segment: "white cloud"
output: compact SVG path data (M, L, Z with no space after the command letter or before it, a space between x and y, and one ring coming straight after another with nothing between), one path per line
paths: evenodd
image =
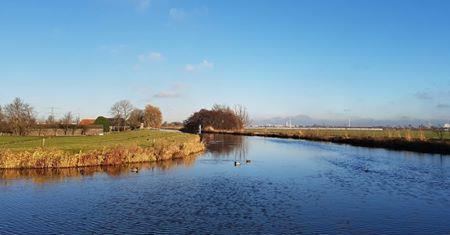
M183 9L171 8L169 11L169 15L170 19L177 21L180 21L184 19L187 15L187 14Z
M154 95L154 97L159 98L176 98L180 96L180 93L179 93L175 91L160 91L160 92Z
M161 53L157 52L150 52L146 54L141 54L137 56L137 58L138 62L134 65L134 69L139 69L142 65L150 63L154 63L164 61L165 59L165 58Z
M134 5L135 5L138 10L145 10L149 8L151 1L149 0L131 0Z
M159 98L176 98L181 96L182 94L182 92L185 87L186 86L180 83L176 83L178 84L174 84L170 89L161 91L155 94L154 97Z
M191 65L192 64L188 64L185 66L185 70L188 72L192 72L195 71L195 66Z
M213 69L214 67L214 63L209 61L205 59L205 60L196 65L188 64L185 67L185 71L188 72L193 72L197 71Z
M200 65L200 67L205 68L212 69L214 67L214 63L210 62L206 60L203 60Z
M148 62L154 62L163 61L165 59L163 55L161 53L157 52L151 52L147 54L142 54L138 55L138 58L139 62L143 63Z

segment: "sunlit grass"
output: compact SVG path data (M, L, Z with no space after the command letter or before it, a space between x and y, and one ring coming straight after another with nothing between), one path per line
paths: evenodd
M43 144L43 139L45 139L44 148L56 148L61 150L77 152L87 150L100 149L104 147L120 145L137 145L143 147L147 147L152 146L154 142L179 142L181 143L192 138L192 135L183 133L157 131L153 130L144 130L140 131L135 131L114 133L103 136L78 136L56 137L45 138L43 137L28 137L6 136L0 136L0 149L19 150L31 150L37 148L41 148Z
M165 160L184 157L203 150L204 146L200 141L199 136L190 134L144 130L117 133L101 136L59 137L48 138L38 137L22 137L0 136L0 168L40 168L63 167L106 165L118 165L126 163L147 162Z

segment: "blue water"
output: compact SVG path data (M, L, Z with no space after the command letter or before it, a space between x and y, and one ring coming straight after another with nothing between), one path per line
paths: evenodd
M133 234L142 233L193 234L278 234L282 233L327 234L450 234L450 156L444 156L364 148L326 143L268 138L218 135L204 137L208 144L208 152L197 157L181 161L118 167L56 170L50 171L0 171L0 234L81 234L104 233ZM133 166L141 170L137 174L130 171ZM243 163L238 167L234 167L235 160Z

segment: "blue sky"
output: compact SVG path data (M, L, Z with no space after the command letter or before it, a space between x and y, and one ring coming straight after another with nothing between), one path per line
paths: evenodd
M137 108L149 103L160 106L167 121L183 120L194 111L218 103L231 105L240 104L247 106L253 119L301 114L323 119L344 119L348 116L365 118L392 119L406 117L422 119L450 119L450 1L363 1L300 1L223 1L117 0L37 1L3 0L0 5L0 104L6 104L17 96L36 107L40 117L47 115L53 106L59 115L70 110L86 118L107 114L110 107L116 100L129 99Z

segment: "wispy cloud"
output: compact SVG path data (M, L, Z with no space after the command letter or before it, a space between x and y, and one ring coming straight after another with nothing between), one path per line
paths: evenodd
M139 54L137 57L138 62L134 65L134 69L138 69L142 67L145 64L159 62L164 61L165 59L164 55L158 52L150 52L146 54Z
M123 51L128 48L128 46L123 44L118 44L120 45L103 45L98 47L99 52L110 55L114 56L118 55Z
M185 71L190 72L194 72L195 70L195 66L190 64L187 64L185 67Z
M142 54L138 55L138 58L139 62L143 63L148 62L156 62L163 61L165 59L163 55L161 53L157 52L150 52L147 54Z
M187 10L180 8L173 8L169 9L168 14L168 15L170 22L177 23L183 22L187 19L189 18L189 19L197 17L203 17L208 15L209 11L207 7L199 7L201 8L196 8L188 10Z
M146 10L150 7L151 1L152 0L128 0L130 1L134 4L137 10L141 10L142 11Z
M193 64L189 64L185 65L185 68L184 68L186 72L194 72L198 71L205 70L213 69L214 67L214 63L209 61L205 59L206 60L204 60L198 64L194 65Z
M161 91L155 94L154 97L157 98L176 98L181 96L183 91L185 87L185 85L180 83L176 83L178 84L174 84L170 89Z
M427 91L419 91L415 93L414 92L414 96L418 99L425 100L431 100L433 97L431 93Z
M187 14L183 9L175 8L171 8L169 11L169 15L170 19L176 21L180 21L184 19L187 15Z
M154 95L155 98L176 98L180 96L181 94L176 91L161 91Z
M450 104L444 104L440 103L442 104L438 104L437 103L436 108L443 109L450 109Z

